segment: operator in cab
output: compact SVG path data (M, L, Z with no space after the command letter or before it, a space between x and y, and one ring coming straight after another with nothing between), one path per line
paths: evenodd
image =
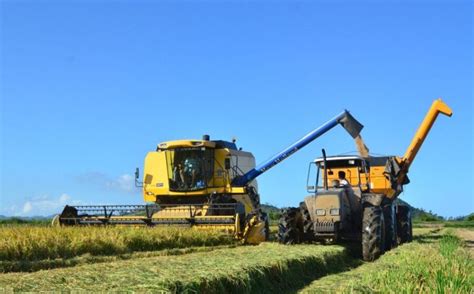
M350 186L350 184L348 180L346 179L346 175L344 171L339 171L338 173L339 185L342 186Z
M196 185L199 179L198 178L200 174L200 160L193 154L189 156L189 157L185 159L184 164L184 173L191 179L189 187L192 188L197 188Z
M183 167L181 163L176 164L173 171L173 180L179 188L184 188L185 184L185 180Z

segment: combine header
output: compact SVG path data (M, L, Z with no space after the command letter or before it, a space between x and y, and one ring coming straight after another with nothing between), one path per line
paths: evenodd
M353 138L358 135L363 126L352 117L347 110L337 116L311 132L270 159L257 166L252 153L238 149L234 141L211 140L206 134L202 140L183 140L160 143L155 151L148 153L145 159L143 181L139 181L139 172L137 167L136 174L136 185L142 188L144 201L152 204L140 205L66 206L61 214L53 221L62 225L143 225L152 226L165 225L188 226L207 229L215 229L227 231L246 243L255 244L268 239L268 218L260 209L260 197L258 193L256 178L296 152L340 123Z

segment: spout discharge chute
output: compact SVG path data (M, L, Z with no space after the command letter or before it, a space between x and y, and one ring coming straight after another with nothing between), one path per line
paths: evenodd
M403 157L390 157L387 161L384 173L389 180L390 181L393 192L387 194L397 196L403 189L403 185L407 184L410 182L408 178L409 169L436 120L439 114L442 114L451 117L453 112L449 106L440 99L436 99L432 104L415 134Z
M234 179L233 184L235 186L245 186L260 175L281 162L307 145L339 124L354 138L358 136L363 127L363 125L359 122L346 110L319 127L313 130L300 139L283 150L268 160L262 163L241 176Z
M451 108L440 99L436 99L432 104L429 110L417 131L414 136L402 159L404 169L408 170L409 167L415 158L432 127L439 114L443 114L449 117L453 116Z

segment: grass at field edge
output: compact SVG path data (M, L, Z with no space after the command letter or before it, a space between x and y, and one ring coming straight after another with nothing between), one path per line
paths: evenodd
M423 234L416 237L414 242L405 244L393 250L386 253L373 263L366 263L354 270L336 275L329 275L313 282L313 283L302 289L300 293L319 293L324 292L347 293L429 293L433 292L440 293L470 293L474 288L474 262L464 247L463 241L456 236L449 230L440 231L439 229L433 229L430 234Z

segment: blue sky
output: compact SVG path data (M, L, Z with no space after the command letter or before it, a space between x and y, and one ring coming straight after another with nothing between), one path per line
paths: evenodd
M402 155L433 99L441 97L453 108L453 118L440 117L411 168L411 182L401 197L412 204L445 216L465 215L474 211L473 174L473 118L472 5L471 1L306 2L292 1L239 2L223 1L150 2L120 1L74 1L65 3L42 1L1 1L1 86L1 174L0 215L47 215L59 211L67 203L135 204L143 202L140 192L131 185L134 167L141 167L146 152L153 150L159 142L183 138L200 138L205 132L215 139L238 138L238 145L253 152L258 162L263 161L344 109L350 110L365 126L363 135L372 153ZM258 178L262 201L280 206L297 205L306 194L306 177L308 164L324 146L329 154L338 154L356 150L354 144L342 128L337 128Z

